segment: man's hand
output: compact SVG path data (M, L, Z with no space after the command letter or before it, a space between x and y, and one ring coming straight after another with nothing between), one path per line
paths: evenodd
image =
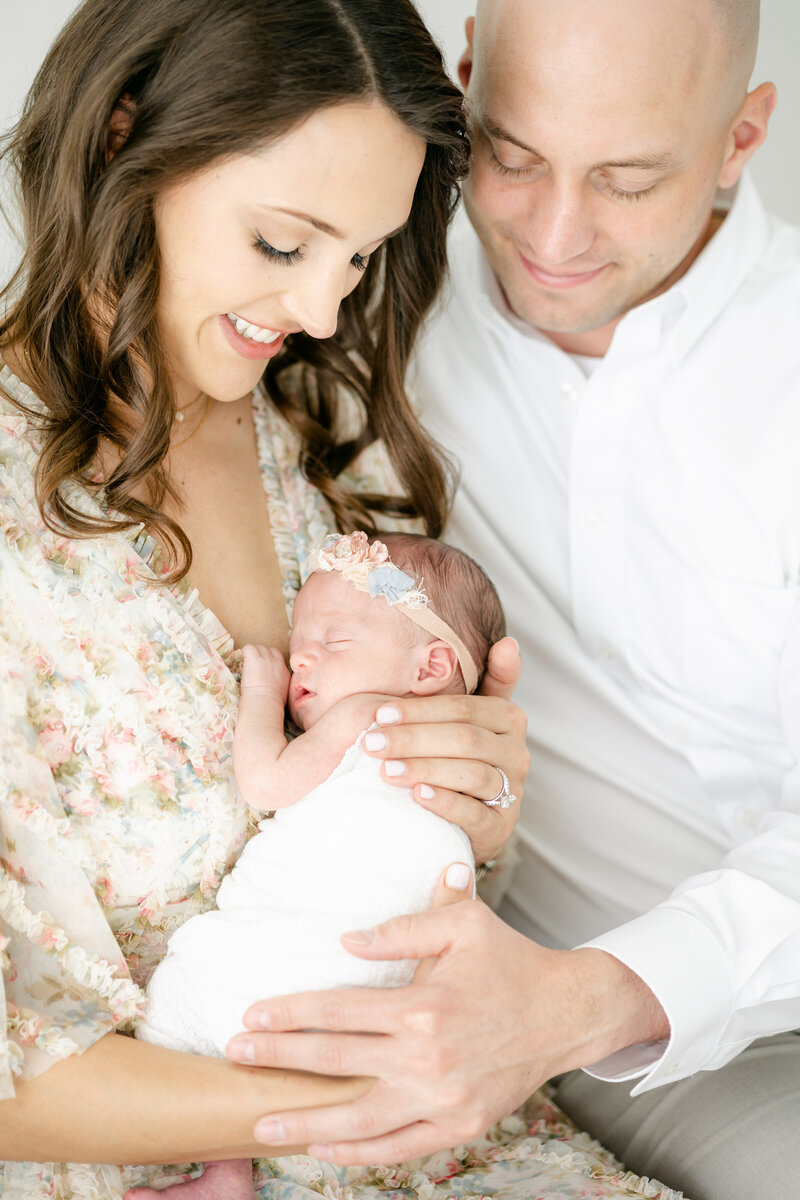
M522 671L517 643L510 636L495 644L490 651L486 675L479 696L450 695L392 700L377 709L376 719L381 728L366 735L365 747L372 756L383 759L382 774L389 782L412 788L417 802L463 828L470 840L477 863L496 857L510 836L519 815L519 804L530 762L525 740L527 718L509 699ZM497 796L503 783L497 767L504 771L517 801L506 809L487 807L484 802Z
M406 988L337 990L284 997L256 1004L244 1016L250 1034L238 1035L228 1046L229 1057L258 1065L338 1075L376 1077L376 1085L360 1100L341 1106L270 1114L256 1125L255 1136L267 1144L309 1144L309 1153L336 1163L396 1163L473 1139L514 1109L545 1080L562 1071L593 1062L626 1045L665 1035L665 1019L659 1005L642 981L613 957L597 950L555 951L540 947L505 925L479 901L466 901L446 908L394 919L372 931L346 936L342 943L353 953L369 959L435 958L426 976Z

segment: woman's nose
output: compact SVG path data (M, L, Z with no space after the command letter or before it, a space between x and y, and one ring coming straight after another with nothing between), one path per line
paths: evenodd
M288 315L312 337L316 339L325 339L334 335L337 328L339 310L345 291L341 280L332 273L327 278L318 274L309 276L305 281L283 295L283 303Z

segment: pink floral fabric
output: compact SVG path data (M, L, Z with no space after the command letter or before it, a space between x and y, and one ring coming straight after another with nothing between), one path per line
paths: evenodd
M112 1030L132 1031L143 1006L143 987L176 927L213 904L216 889L248 836L248 817L233 780L230 751L239 693L231 638L188 585L159 586L157 548L142 530L79 541L60 536L43 526L34 495L40 401L3 366L0 373L0 1003L0 1100L14 1096L16 1080L33 1077ZM401 1171L333 1170L304 1157L257 1163L256 1178L262 1197L420 1196L430 1200L492 1194L523 1198L648 1196L676 1200L675 1195L627 1175L539 1099L528 1111L506 1121L475 1145ZM261 469L288 613L311 556L332 528L330 511L298 469L298 445L292 432L259 394L253 408ZM192 1166L136 1168L104 1164L0 1163L0 1194L6 1200L118 1200L134 1182L176 1180ZM68 499L87 513L96 511L96 501L75 487ZM355 482L374 490L381 484L364 462Z

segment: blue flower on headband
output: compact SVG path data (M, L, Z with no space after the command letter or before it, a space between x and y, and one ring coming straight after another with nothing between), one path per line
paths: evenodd
M367 577L369 592L372 597L383 596L389 604L400 602L408 592L415 588L415 580L397 567L391 564L376 566Z

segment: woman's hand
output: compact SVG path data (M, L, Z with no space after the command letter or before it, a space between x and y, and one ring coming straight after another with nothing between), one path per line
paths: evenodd
M365 749L373 756L384 760L381 773L389 782L412 788L416 802L465 829L478 864L495 857L507 841L519 816L519 803L530 762L525 740L526 722L524 712L509 699L522 671L519 650L514 638L506 637L492 647L480 694L473 696L448 695L420 698L403 698L380 706L375 717L381 728L365 735ZM516 802L506 809L485 805L500 793L503 783L498 768L503 769Z

